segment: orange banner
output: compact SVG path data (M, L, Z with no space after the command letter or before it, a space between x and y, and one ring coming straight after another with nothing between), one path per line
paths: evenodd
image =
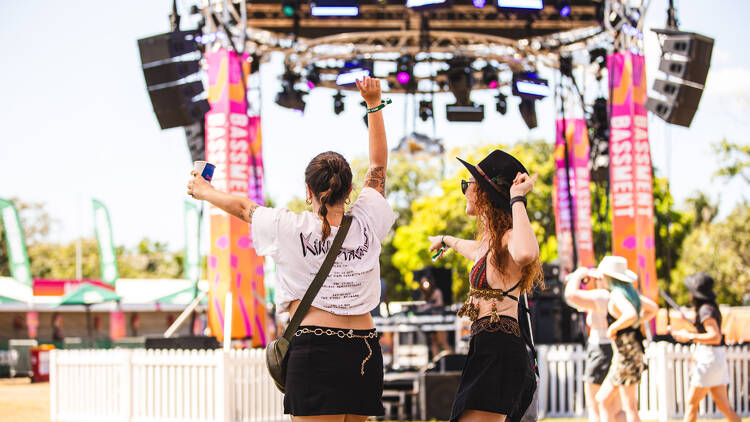
M215 188L233 194L251 198L257 202L262 196L259 176L262 172L260 153L259 118L251 118L247 116L246 94L242 77L247 75L249 64L246 58L240 58L233 52L222 49L206 54L209 79L208 100L212 108L206 115L206 160L216 166L212 182ZM233 302L231 338L252 338L252 346L266 346L266 307L262 300L265 296L263 264L263 258L256 255L253 248L248 224L227 214L215 207L210 207L210 253L208 257L209 304L208 322L212 333L221 341L224 336L224 299L227 292L232 292Z
M645 104L647 95L644 57L628 52L612 54L608 58L608 67L613 88L611 101L610 178L613 208L612 234L613 238L613 254L627 257L629 269L637 272L639 277L638 286L641 293L653 300L657 300L658 292L655 262L654 220L653 207L652 171Z

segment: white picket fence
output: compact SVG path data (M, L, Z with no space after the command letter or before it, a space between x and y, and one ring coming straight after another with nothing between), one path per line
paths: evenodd
M225 352L221 350L170 350L117 349L113 350L53 350L50 361L50 409L52 421L105 421L142 422L165 421L223 422L288 421L288 416L283 415L283 395L278 392L266 370L264 352L260 349Z
M143 422L164 421L269 422L290 420L283 413L283 396L276 389L265 367L265 358L263 349L224 352L218 349L213 351L117 349L113 350L53 350L50 361L51 421L104 421ZM646 355L649 369L644 375L640 388L640 411L642 419L681 419L689 380L688 374L691 348L667 343L649 344ZM539 410L540 417L586 417L582 378L585 350L579 345L538 346L540 371ZM742 416L750 417L750 347L727 347L730 372L729 396L735 410ZM722 417L709 397L701 403L700 418Z
M680 419L684 416L685 404L689 388L689 370L693 347L660 342L649 344L646 351L646 361L649 369L644 373L639 389L640 418L654 420ZM582 379L585 355L585 349L580 345L556 345L552 346L538 345L540 378L539 403L539 417L585 417L586 413ZM728 346L727 353L730 375L729 398L735 411L742 417L750 417L750 347ZM709 395L701 402L699 418L723 418Z

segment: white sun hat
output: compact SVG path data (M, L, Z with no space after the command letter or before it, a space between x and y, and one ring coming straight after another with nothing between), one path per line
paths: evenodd
M636 281L638 277L637 274L627 268L627 261L624 257L616 256L605 256L602 260L597 268L597 271L602 274L624 282L632 283Z

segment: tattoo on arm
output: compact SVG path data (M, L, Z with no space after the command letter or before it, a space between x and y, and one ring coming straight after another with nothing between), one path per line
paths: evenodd
M368 171L365 178L364 186L369 187L374 189L380 193L385 197L385 187L386 171L385 167L371 167Z
M248 211L247 221L248 223L252 223L252 220L254 213L256 210L260 205L257 204L253 202L249 207L249 213Z

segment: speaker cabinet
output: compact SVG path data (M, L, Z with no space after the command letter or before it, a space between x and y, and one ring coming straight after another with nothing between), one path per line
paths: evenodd
M217 349L221 347L221 345L215 337L195 336L185 336L183 337L161 338L162 337L147 338L145 344L145 349Z
M421 373L419 381L420 382L419 397L421 420L448 420L450 419L453 402L460 382L461 372L447 372L445 373Z

